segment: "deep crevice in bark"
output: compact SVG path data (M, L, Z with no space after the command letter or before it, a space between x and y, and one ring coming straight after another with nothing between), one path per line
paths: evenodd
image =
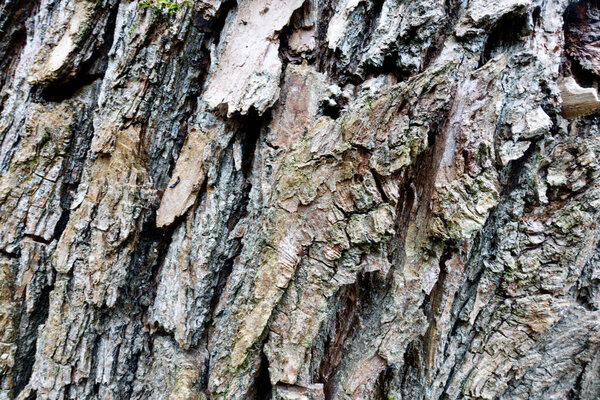
M391 365L382 370L378 377L376 385L377 389L378 389L374 400L389 400L389 396L390 386L395 379L396 381L398 374L398 367L395 365Z
M563 14L564 26L566 64L564 74L570 73L577 82L583 87L591 87L597 84L600 79L598 75L598 69L593 62L593 56L589 53L588 46L592 46L597 39L598 33L600 29L600 2L592 0L580 0L569 5Z
M118 7L118 3L108 10L108 15L103 37L101 42L102 44L95 49L90 59L82 64L73 75L68 75L46 85L34 85L31 89L34 101L41 102L50 102L59 103L74 97L77 92L84 87L92 84L96 81L103 78L108 65L108 54L113 44Z
M146 314L148 308L152 303L155 297L158 283L157 278L166 257L175 230L181 221L181 217L168 227L162 228L156 228L155 213L144 223L140 236L140 242L138 246L138 251L134 254L127 282L120 297L125 307L128 303L141 305L144 309L143 314Z
M94 65L94 60L86 65L76 77L66 82L61 82L61 81L51 84L46 87L36 86L32 87L33 98L38 102L42 103L49 102L59 103L74 97L78 91L87 86L92 85L98 80L103 78L103 73L95 73L87 74L86 71Z
M360 306L360 279L356 283L342 288L336 297L336 301L335 305L336 313L332 321L330 322L328 331L323 344L324 349L324 354L318 369L318 382L323 382L325 385L324 391L326 400L332 399L336 383L334 376L336 369L343 357L344 347L346 339L350 337L357 320Z
M281 59L286 66L289 64L300 64L305 60L311 65L314 61L315 57L314 50L304 56L301 54L294 54L289 47L289 41L290 37L295 31L305 29L301 26L295 26L300 24L306 16L306 12L310 12L310 1L306 0L303 5L293 12L287 25L279 33L280 46L279 47L279 54Z
M424 387L423 384L423 377L424 363L422 359L424 350L423 351L422 343L419 339L408 344L404 353L404 360L403 365L400 371L398 371L397 376L401 389L404 398L417 399L423 398Z
M269 363L267 358L263 351L260 355L260 366L259 370L258 375L255 381L256 393L256 400L268 400L271 398L273 389L270 380L269 367Z
M477 67L480 68L493 58L502 52L505 52L508 48L521 42L522 38L529 34L529 21L530 19L528 14L507 14L500 19L488 36Z
M215 33L214 38L214 42L217 47L220 43L221 37L226 20L229 15L237 6L237 0L225 0L221 5L218 12L215 20L210 22L210 26L208 30L202 27L207 25L205 22L201 22L205 19L201 17L196 19L199 29L209 33Z
M38 7L38 1L24 0L10 2L6 2L0 15L0 31L2 34L0 41L0 113L2 113L4 104L6 97L4 88L9 82L9 78L14 76L15 69L19 62L27 39L27 21L35 8ZM14 74L8 74L12 70Z
M28 383L32 374L32 369L34 364L37 345L38 329L47 319L49 311L49 296L54 287L49 285L44 287L41 295L36 305L36 309L29 313L22 313L20 324L23 328L19 329L19 339L17 343L18 353L15 366L15 385L12 391L13 396L17 396L25 387ZM24 303L20 308L25 309Z
M327 37L327 32L329 23L335 12L335 6L336 0L324 0L322 4L320 4L316 13L316 43L316 63L319 72L325 72L329 67L328 65L333 55L332 50L328 48Z

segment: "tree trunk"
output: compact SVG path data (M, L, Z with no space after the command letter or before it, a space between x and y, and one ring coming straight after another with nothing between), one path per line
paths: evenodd
M279 399L284 400L375 399L600 399L600 119L597 89L600 78L600 4L589 0L147 0L0 0L0 399Z

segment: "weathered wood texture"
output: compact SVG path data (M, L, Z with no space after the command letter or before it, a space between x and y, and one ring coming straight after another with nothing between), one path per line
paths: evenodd
M0 0L0 399L303 399L307 400L360 399L599 399L600 395L600 120L597 88L600 81L600 7L596 1L528 0L190 0L166 10L167 0Z

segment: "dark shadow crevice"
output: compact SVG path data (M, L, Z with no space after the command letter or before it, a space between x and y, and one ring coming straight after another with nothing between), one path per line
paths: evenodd
M597 50L597 43L600 38L600 2L596 0L580 0L569 5L563 15L564 24L565 52L566 59L562 67L564 75L572 75L581 87L588 87L597 86L600 79L600 55Z
M93 52L90 58L77 67L75 71L47 84L39 84L32 86L31 91L33 101L42 103L51 102L61 102L69 99L75 96L79 91L85 87L93 84L96 80L103 79L109 60L108 54L112 46L114 39L118 8L118 3L110 6L110 8L106 11L108 14L103 36L100 40L94 38L86 37L83 40L92 40L92 45L96 47ZM100 21L100 16L96 18ZM88 30L93 30L89 26Z
M0 114L3 110L5 101L8 96L8 92L4 89L13 79L27 40L27 20L31 17L32 13L39 5L39 1L18 0L3 3L0 15Z
M271 398L273 389L270 380L269 368L269 364L268 359L265 354L261 350L260 357L260 365L258 373L254 383L256 396L255 395L256 400L268 400Z
M34 310L30 313L27 312L22 314L20 320L19 337L17 343L17 355L13 369L15 378L14 385L12 392L15 398L28 384L31 377L37 348L38 328L45 323L49 313L50 302L49 300L51 291L53 290L53 286L48 285L43 288ZM20 309L26 309L24 298Z
M530 18L528 14L506 14L497 21L487 38L483 51L479 60L477 68L480 68L493 58L498 55L504 52L511 47L517 45L522 42L522 38L530 34Z

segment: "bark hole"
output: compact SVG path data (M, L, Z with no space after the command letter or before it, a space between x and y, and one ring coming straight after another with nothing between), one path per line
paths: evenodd
M34 95L34 99L39 102L56 102L58 103L71 98L81 89L92 84L98 79L103 78L108 65L108 54L113 44L118 8L117 4L108 10L108 18L102 40L101 45L96 48L93 55L78 68L77 71L47 85L36 85L31 89Z
M269 363L267 358L263 351L261 352L260 359L260 365L258 375L255 382L256 388L256 400L270 400L272 393L272 386L270 380L269 369Z
M505 51L506 49L519 43L522 37L529 33L529 16L526 14L509 14L502 17L488 36L483 52L479 61L478 68L482 67L491 59Z
M600 39L600 2L592 0L581 0L567 7L564 16L565 52L570 65L570 72L578 83L584 87L591 87L597 82L600 72L600 53L597 49L598 43Z

